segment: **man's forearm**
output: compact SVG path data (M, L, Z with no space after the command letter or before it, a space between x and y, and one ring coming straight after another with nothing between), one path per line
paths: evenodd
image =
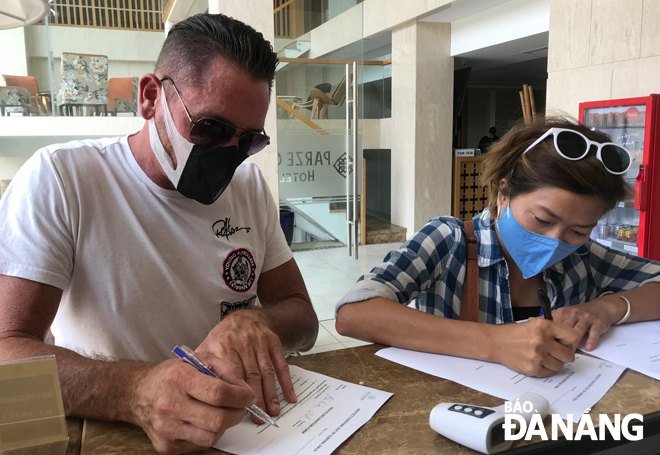
M16 359L55 354L66 415L87 418L122 420L137 424L131 406L136 401L134 396L137 382L152 366L148 364L136 362L112 362L87 358L65 348L49 345L35 339L20 337L9 337L0 339L0 351L3 360Z
M305 351L312 348L316 340L318 333L318 319L312 306L309 302L302 298L293 297L280 302L275 305L263 307L260 311L266 316L270 330L277 334L281 341L284 352L299 351Z

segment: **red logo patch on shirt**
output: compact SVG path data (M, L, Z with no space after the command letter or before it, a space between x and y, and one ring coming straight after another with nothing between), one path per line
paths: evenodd
M256 265L252 254L246 249L241 248L231 252L226 258L223 264L223 278L228 287L237 292L246 292L251 288L254 282Z

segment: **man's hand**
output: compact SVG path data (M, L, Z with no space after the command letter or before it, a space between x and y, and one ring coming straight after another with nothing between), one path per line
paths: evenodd
M218 368L225 368L233 375L245 380L257 395L257 405L271 415L276 416L280 414L280 404L274 380L278 379L285 399L290 402L297 402L288 367L279 337L269 329L265 315L257 310L241 310L227 316L212 330L196 351L205 359L217 374ZM254 423L262 423L257 417L252 416Z
M559 308L552 313L555 321L563 324L576 330L579 334L579 339L574 343L572 347L574 351L577 349L584 335L588 333L588 338L585 345L585 350L590 351L594 349L601 335L610 329L611 325L621 319L626 312L627 306L624 300L614 294L609 294L582 304Z
M239 423L247 412L245 408L256 402L256 396L244 382L234 377L228 371L214 370L222 379L214 378L201 373L193 367L184 363L177 359L172 359L157 365L149 370L137 383L135 392L136 396L134 410L135 422L144 428L155 448L159 453L183 453L213 446L228 428Z
M496 361L514 370L533 377L548 377L561 370L565 364L575 360L573 345L579 342L580 336L576 330L559 323L543 319L538 318L522 323L493 326L493 334L494 352L496 352Z

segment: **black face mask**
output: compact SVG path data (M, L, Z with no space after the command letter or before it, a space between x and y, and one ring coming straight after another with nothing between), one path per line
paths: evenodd
M209 205L216 201L228 186L238 166L247 158L247 154L240 152L236 146L214 147L194 145L187 160L177 186L177 190L183 195L205 205Z

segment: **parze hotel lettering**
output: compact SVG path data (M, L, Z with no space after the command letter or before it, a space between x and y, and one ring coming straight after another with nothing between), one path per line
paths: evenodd
M322 166L331 165L331 151L309 151L305 152L299 151L297 152L287 152L283 154L278 154L278 166L284 165L290 167L307 166ZM314 182L314 170L310 169L308 170L301 170L301 172L280 172L280 183L303 182Z

